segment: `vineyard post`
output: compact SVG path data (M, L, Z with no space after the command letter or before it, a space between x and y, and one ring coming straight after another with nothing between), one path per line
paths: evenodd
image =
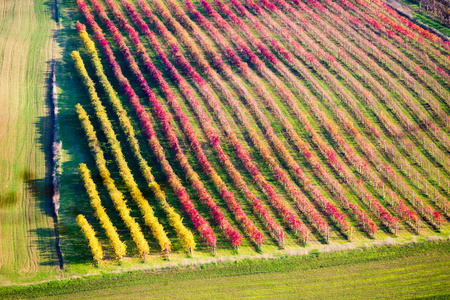
M420 235L420 223L418 218L417 217L416 224L417 229L416 229L418 234Z
M419 173L420 172L416 171L416 184L419 188Z
M398 233L399 226L398 225L398 219L395 223L395 235L399 234Z
M101 267L100 266L99 251L98 249L96 250L96 254L97 268Z

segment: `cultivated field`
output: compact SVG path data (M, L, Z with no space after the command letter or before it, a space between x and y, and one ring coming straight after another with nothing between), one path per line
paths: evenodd
M52 36L55 29L55 23L52 19L52 6L50 1L5 1L0 1L0 179L0 279L1 285L21 280L22 281L46 278L51 274L56 273L58 262L55 252L54 229L50 203L50 189L47 173L48 149L51 138L50 131L49 108L46 102L52 50Z
M361 243L390 238L409 240L415 235L448 234L446 216L448 212L447 187L448 104L447 45L431 34L406 29L397 24L403 19L377 3L360 2L358 8L347 2L322 4L316 3L260 2L199 2L155 1L149 2L81 1L63 6L62 22L65 27L61 42L66 44L60 75L61 134L64 150L61 187L62 198L60 223L65 259L69 267L92 256L101 264L132 263L139 261L168 258L175 261L187 256L234 255L304 247L311 249L330 244ZM82 229L90 238L92 254L85 251L86 241L74 219L81 212L86 218Z
M448 281L450 276L448 267L449 255L448 243L399 246L384 248L370 248L363 251L353 250L336 253L324 253L307 256L293 256L274 259L235 261L187 267L174 267L158 271L144 271L88 277L69 281L61 281L29 287L10 287L0 291L5 297L58 299L62 297L69 299L88 299L101 297L105 299L122 299L134 295L153 299L186 298L206 299L217 298L222 299L244 297L248 298L305 299L372 299L376 298L405 299L419 298L430 299L449 299Z
M1 155L20 156L24 159L2 160L2 171L11 181L2 191L2 236L14 236L0 253L8 283L34 281L37 273L49 278L147 269L212 259L234 261L261 256L282 257L290 253L308 254L307 262L319 252L368 247L374 245L449 238L450 230L450 133L450 43L418 27L378 0L333 1L237 0L192 1L188 0L58 0L57 18L61 27L53 47L50 40L55 22L50 19L52 4L36 3L35 15L45 7L46 22L33 37L40 45L20 48L38 62L35 52L57 57L56 68L59 137L62 142L58 226L64 271L56 272L57 263L49 189L51 123L43 78L47 65L30 66L7 88L24 89L19 79L35 72L42 75L25 80L35 98L30 113L20 103L32 97L4 98L27 122L12 119L13 113L6 114L7 126L3 145L10 144L13 137L18 140L15 148L6 147ZM408 266L402 274L407 289L396 296L433 295L429 288L435 283L435 295L449 292L441 283L449 276L445 267L447 243L409 247L410 258L394 249L390 261L363 255L353 267L350 262L310 274L308 285L336 271L336 286L343 286L350 269L363 277L368 267L378 270L373 281L381 284L403 264ZM276 271L259 280L256 295L275 296L263 287L276 281L287 283L280 293L292 298L296 285L293 273ZM19 126L29 127L29 145L40 155L22 151L25 138ZM219 284L234 285L242 279L226 280ZM11 36L11 48L21 35ZM410 282L423 282L424 291ZM433 273L425 280L427 265ZM386 284L386 292L393 293L393 286ZM433 258L424 257L429 246ZM17 217L26 211L27 221ZM202 286L198 273L193 280ZM36 157L31 168L28 158ZM14 254L15 260L2 258ZM10 25L12 30L24 25Z

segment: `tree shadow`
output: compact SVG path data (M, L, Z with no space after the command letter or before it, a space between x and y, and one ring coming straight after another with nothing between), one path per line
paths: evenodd
M2 193L0 196L0 208L5 208L10 207L16 204L18 200L17 192L15 191L7 191L9 192Z

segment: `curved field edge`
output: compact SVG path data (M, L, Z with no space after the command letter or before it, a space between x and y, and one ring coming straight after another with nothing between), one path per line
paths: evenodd
M48 175L49 167L47 163L51 157L49 145L51 145L51 117L49 103L50 68L52 55L52 38L56 25L52 17L53 1L42 0L32 1L13 1L1 0L0 6L0 158L0 283L7 284L19 280L24 281L48 279L49 276L56 273L58 263L56 254L50 190L51 182Z
M53 281L38 285L5 287L0 289L0 298L59 298L63 295L65 299L86 298L120 298L132 294L144 298L191 298L202 299L239 297L320 299L353 298L363 299L388 297L398 299L424 297L450 297L450 289L448 285L450 278L450 270L447 266L450 260L450 245L448 241L415 243L377 247L367 247L346 251L323 253L317 252L301 256L296 255L254 260L227 261L198 265L168 267L161 270L109 273L62 281Z

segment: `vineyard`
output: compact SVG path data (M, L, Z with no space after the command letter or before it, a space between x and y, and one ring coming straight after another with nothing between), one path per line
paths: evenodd
M380 0L199 0L72 0L61 14L64 51L57 72L60 135L62 144L59 221L62 253L66 264L94 264L98 267L199 257L230 256L361 244L389 240L407 241L419 237L450 234L450 42L413 23Z

